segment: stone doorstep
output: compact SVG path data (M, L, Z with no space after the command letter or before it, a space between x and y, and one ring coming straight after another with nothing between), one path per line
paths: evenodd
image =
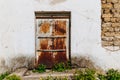
M75 69L69 70L69 71L65 71L65 72L55 72L50 70L46 70L46 72L43 73L38 73L36 72L36 73L33 73L31 70L28 70L27 68L20 68L20 69L18 69L11 74L9 75L13 75L14 74L20 76L22 80L40 80L40 76L41 78L46 78L46 77L68 77L69 78L69 77L74 75ZM28 74L27 73L28 73ZM27 75L26 74L27 74Z
M66 77L70 78L68 79L71 80L71 78L69 77L73 76L76 70L76 69L72 69L64 72L55 72L50 70L46 70L46 72L42 73L36 73L38 72L34 73L30 70L29 70L26 68L20 68L22 69L17 69L16 71L9 75L13 75L14 74L20 76L22 80L40 80L40 78L53 77L64 77L62 78ZM85 68L78 68L77 70L85 70ZM27 75L27 73L28 73L28 74Z
M51 74L45 73L43 74L39 74L27 76L23 76L22 79L23 80L40 80L40 78L53 77L69 77L75 75L72 73L53 73Z
M13 75L13 74L17 75L21 77L21 76L25 76L23 75L29 70L26 68L21 68L19 69L18 69L11 74L9 75Z

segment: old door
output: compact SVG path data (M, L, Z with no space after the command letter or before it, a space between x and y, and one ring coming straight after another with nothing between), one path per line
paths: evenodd
M61 62L68 62L66 61L70 60L70 26L69 28L70 24L70 12L36 12L36 41L36 61L37 65L39 64L43 64L47 66L47 68L51 68L54 64Z

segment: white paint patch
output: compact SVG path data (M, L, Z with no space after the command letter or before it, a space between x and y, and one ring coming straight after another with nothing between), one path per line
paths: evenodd
M71 32L71 52L72 57L79 56L87 56L98 66L105 70L109 68L111 68L120 69L120 63L119 59L120 55L120 51L116 52L112 52L108 51L101 47L101 4L100 0L67 0L63 2L58 3L55 5L51 5L51 1L54 1L52 0L11 0L0 0L0 47L0 58L1 56L0 61L2 61L2 57L6 62L6 65L9 65L7 60L11 59L13 57L22 55L29 56L35 56L35 20L34 22L35 17L34 12L37 11L71 11L72 15ZM0 70L1 72L3 67L1 67Z

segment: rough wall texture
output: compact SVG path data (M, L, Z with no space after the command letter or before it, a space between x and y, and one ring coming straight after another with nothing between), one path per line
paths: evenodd
M102 36L101 34L102 38L102 46L111 46L120 47L120 0L102 0Z

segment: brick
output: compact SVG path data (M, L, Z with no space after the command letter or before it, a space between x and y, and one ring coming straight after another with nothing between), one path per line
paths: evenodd
M110 9L105 9L104 12L106 14L110 13Z
M120 27L115 27L114 30L116 32L120 32Z
M112 0L112 3L118 3L118 0Z
M103 22L102 27L111 27L111 23L110 22L108 23L104 23Z
M106 0L103 0L100 2L105 3L106 3Z
M114 17L120 17L120 13L114 13Z
M112 27L116 27L120 26L120 23L112 23Z
M116 36L120 36L120 32L116 32L115 35Z
M104 22L108 22L112 20L108 17L105 17L104 20Z
M105 35L107 37L113 37L115 33L113 32L106 32Z
M116 22L117 18L110 18L111 20L111 22Z
M105 9L109 9L113 8L113 5L110 3L106 3L108 4L102 4L102 8Z
M113 41L114 39L114 37L104 37L106 36L102 37L102 40L105 41Z
M114 30L114 28L110 27L106 27L102 28L103 30L101 31L106 32L113 32Z
M116 13L117 11L117 9L111 9L112 14L113 13Z
M111 14L103 14L102 17L104 18L105 17L109 17L109 18L114 16Z
M116 20L116 22L120 22L120 18L119 16Z
M116 9L120 9L120 3L116 4L114 4L114 8Z
M114 41L114 46L120 46L120 40L118 41Z
M113 46L113 41L107 42L109 41L102 41L102 46Z
M108 3L112 2L112 0L107 0L107 4Z

